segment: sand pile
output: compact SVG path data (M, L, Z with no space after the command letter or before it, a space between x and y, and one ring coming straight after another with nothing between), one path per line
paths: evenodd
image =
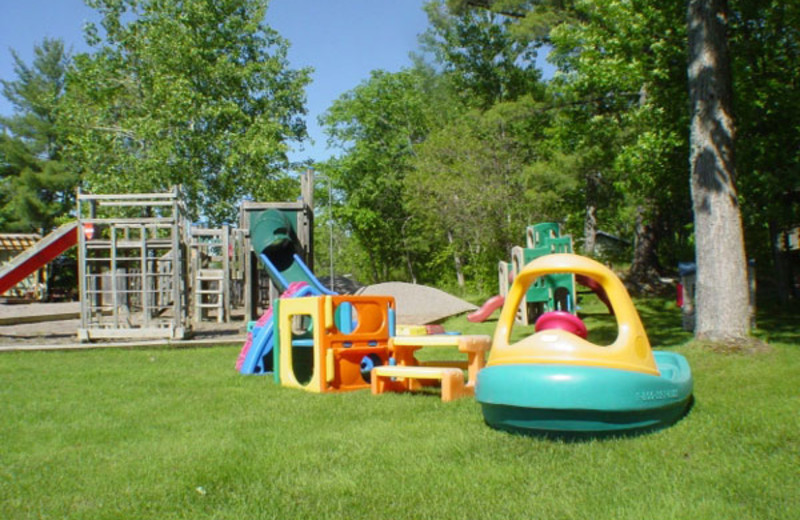
M421 285L399 282L388 282L368 286L361 289L357 294L391 296L395 298L398 324L413 325L422 325L439 321L448 317L475 310L476 306L438 289Z

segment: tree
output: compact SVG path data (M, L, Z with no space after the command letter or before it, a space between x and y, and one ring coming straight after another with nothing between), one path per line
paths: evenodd
M431 28L420 38L422 48L435 60L430 68L438 72L441 100L438 107L449 106L450 118L438 117L428 137L414 148L413 169L406 178L405 196L415 223L424 229L428 241L425 268L426 274L440 280L453 279L462 289L468 280L496 283L496 263L498 258L506 258L532 215L547 213L526 167L538 153L537 141L541 139L547 115L538 109L544 92L540 71L534 66L538 43L514 37L509 18L488 11L466 10L451 14L441 1L432 1L425 6Z
M423 50L430 53L448 76L462 104L467 107L487 110L496 103L512 101L523 96L535 96L536 92L542 90L541 73L534 65L540 41L516 38L511 32L512 23L510 19L486 10L460 10L454 14L449 14L442 0L433 0L425 5L430 27L420 38Z
M691 101L691 145L690 156L692 197L694 209L697 271L696 299L697 303L695 336L714 341L745 339L749 328L749 319L747 269L740 211L735 178L734 147L734 126L732 112L731 74L726 31L728 8L726 0L689 0L687 12L689 48L689 89Z
M496 284L496 260L508 257L512 246L519 243L527 223L552 218L557 211L549 199L557 191L551 186L564 180L564 175L538 175L529 168L537 149L532 144L545 126L530 115L537 103L528 97L514 102L498 104L486 112L472 110L462 115L458 120L431 132L427 139L416 148L413 171L406 178L407 199L414 216L426 228L426 236L438 238L446 254L435 255L441 260L450 255L453 268L446 271L455 274L458 285L463 289L468 275L479 284Z
M86 35L97 51L76 56L75 69L68 78L68 93L63 122L69 133L69 159L84 176L88 190L108 192L161 191L178 184L184 187L192 216L204 215L214 222L234 220L238 203L244 196L267 201L290 196L292 182L286 174L288 143L306 138L304 86L309 82L309 70L290 70L287 59L287 42L263 23L266 12L266 0L186 0L178 3L155 0L88 0L102 14L102 30L90 25Z
M320 119L331 142L343 150L342 155L316 166L333 180L335 190L342 194L342 205L336 208L336 220L346 224L368 257L369 264L363 268L374 283L391 277L414 278L413 261L409 261L408 241L403 240L414 232L409 226L409 216L403 195L404 179L410 170L415 145L423 141L437 116L446 118L446 107L436 106L436 95L431 89L431 76L418 68L392 73L374 70L369 79L337 99Z
M727 4L726 0L690 0L687 11L689 52L688 89L692 107L690 133L691 194L694 208L696 253L698 268L698 310L696 335L713 340L744 337L748 328L748 297L743 235L734 174L731 78L726 36ZM649 57L676 46L669 38L660 38L676 33L669 25L662 27L648 45L630 31L649 25L641 22L661 11L660 6L627 2L592 3L548 1L532 4L523 0L453 0L456 6L472 5L500 10L522 20L520 27L536 28L539 34L547 33L554 44L563 48L565 61L575 65L565 71L571 84L579 85L586 80L611 87L599 89L602 103L622 101L637 91L628 88L628 95L609 97L609 93L626 94L614 88L617 80L636 81L639 101L624 107L622 115L637 114L639 108L651 106L656 109L644 111L650 120L668 105L650 102L659 82L648 81L642 82L637 63L646 63ZM649 203L649 196L664 190L664 181L670 178L662 174L649 180L655 191L643 190L643 203ZM653 67L652 80L664 75L660 67ZM657 144L665 139L657 136L644 141ZM644 146L640 152L647 152L651 147Z
M567 199L574 203L564 208L577 232L575 222L583 222L584 250L591 253L597 227L601 225L607 230L635 236L635 253L629 281L645 282L659 272L658 252L673 251L672 241L685 226L689 206L686 185L676 173L685 167L686 120L685 59L682 51L685 34L680 23L681 9L677 4L652 1L589 2L545 0L533 3L522 0L453 0L448 3L456 13L472 8L490 9L514 21L510 29L516 39L551 46L549 58L559 69L548 85L552 117L551 145L562 159L560 164L570 164L583 179L583 185ZM676 207L686 207L687 211L676 211Z
M800 127L796 122L800 120L800 100L794 93L800 80L800 2L759 2L751 0L739 0L731 3L729 41L734 83L734 112L737 123L736 170L748 174L738 176L737 181L741 202L748 256L757 259L759 273L774 272L778 297L784 304L791 296L800 297L793 289L791 266L782 252L784 232L800 222L800 203L797 199L800 183L797 173L800 166Z
M63 138L57 126L59 104L64 91L64 82L70 59L61 40L46 39L35 47L33 64L27 66L12 50L17 80L0 80L3 96L10 101L15 111L13 116L0 118L0 127L4 130L0 137L0 227L7 231L48 232L56 226L59 220L74 209L74 197L79 177L62 163Z
M556 108L561 114L555 122L577 138L579 145L571 148L580 155L596 147L598 153L587 155L595 164L586 163L585 192L585 240L591 245L591 222L595 220L607 229L634 236L634 256L627 280L631 285L642 286L657 278L664 266L664 259L674 266L681 247L675 247L690 217L688 188L685 179L687 119L685 105L687 101L684 46L685 30L681 22L682 9L678 4L644 0L635 2L567 2L560 7L553 5L543 12L530 11L521 23L522 27L542 28L547 20L556 20L547 33L553 49L550 57L560 70L550 85Z

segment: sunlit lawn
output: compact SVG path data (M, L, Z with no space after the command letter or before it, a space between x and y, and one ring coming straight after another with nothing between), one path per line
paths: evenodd
M121 350L0 354L0 518L145 518L290 519L612 518L616 519L797 518L800 505L800 329L791 314L766 313L759 334L772 340L772 351L753 355L715 353L686 343L690 336L680 330L680 318L671 301L637 302L654 346L682 352L691 362L695 377L695 405L690 414L671 428L641 437L568 444L493 431L483 423L479 406L471 398L444 404L434 395L370 395L369 390L337 395L318 395L276 386L270 378L237 375L233 368L239 349L230 347L187 350ZM447 329L491 334L495 321L477 325L460 318L446 322ZM590 327L602 330L609 322L599 314L586 317Z

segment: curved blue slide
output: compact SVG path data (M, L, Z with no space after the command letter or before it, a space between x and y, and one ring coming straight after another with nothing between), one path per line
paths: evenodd
M336 294L322 284L296 252L299 248L291 220L279 210L269 210L257 216L251 224L251 242L271 280L281 293L283 298L317 295L332 295ZM241 374L265 374L273 371L272 358L274 343L274 319L271 307L264 314L253 329L248 340L243 347L237 363L237 368ZM302 286L296 283L303 282Z
M274 325L273 308L269 308L256 323L241 351L237 368L240 373L245 375L254 374L266 374L273 371ZM319 294L317 290L309 285L302 285L295 284L281 295L286 298L302 297Z
M317 291L317 294L334 295L335 293L324 286L307 266L299 255L293 254L293 261L286 269L281 270L272 262L266 253L260 253L259 257L266 268L269 275L273 282L280 291L286 291L292 282L304 282Z

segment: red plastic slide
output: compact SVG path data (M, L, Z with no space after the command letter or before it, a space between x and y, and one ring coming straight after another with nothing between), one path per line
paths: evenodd
M475 323L482 322L489 318L494 311L502 307L504 303L504 297L500 295L495 296L490 298L477 310L466 317L471 322Z
M49 234L27 250L13 259L9 264L0 269L0 296L28 276L54 259L71 247L76 245L78 240L77 230L78 226L77 221L61 226Z
M584 275L575 275L576 282L592 290L595 294L605 305L608 311L612 315L614 315L614 310L605 291L600 283L589 277Z

